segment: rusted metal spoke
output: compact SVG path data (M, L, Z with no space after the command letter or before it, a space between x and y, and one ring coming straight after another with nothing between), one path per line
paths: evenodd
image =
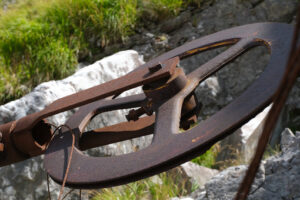
M70 117L66 123L67 124L73 129L78 128L80 132L83 132L85 127L90 121L93 117L101 113L114 110L121 109L126 109L135 107L139 107L145 100L146 102L146 96L143 94L136 94L138 95L134 95L126 97L116 99L112 99L100 100L94 102L81 107L75 114Z
M153 134L154 130L155 115L152 116L140 118L138 121L135 121L125 122L110 126L98 129L85 132L81 135L79 146L80 150L85 150L96 147L105 145L122 141L143 136L151 134Z
M188 77L190 79L195 79L199 82L203 81L205 79L220 69L235 58L241 54L245 51L254 46L259 44L259 42L255 41L254 38L246 38L240 40L236 44L212 59L199 67L199 68L189 74Z
M18 133L26 131L31 129L41 120L52 115L75 108L92 102L98 100L114 95L141 85L153 82L163 78L166 78L171 76L175 69L176 65L171 65L174 63L173 60L167 60L164 64L164 68L155 72L150 72L148 68L140 68L134 73L130 73L124 76L119 78L91 88L68 96L60 99L47 106L43 111L29 115L17 121L13 130L14 133ZM30 121L30 123L27 122Z

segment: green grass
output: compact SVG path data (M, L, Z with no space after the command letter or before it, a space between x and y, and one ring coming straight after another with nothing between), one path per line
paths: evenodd
M91 192L92 196L91 200L142 200L140 199L147 200L154 200L169 199L173 197L185 196L191 192L197 190L198 186L186 181L178 172L174 171L170 172L165 172L158 175L161 182L155 181L151 178L145 179L117 187L103 189L98 191L95 190ZM219 146L215 145L204 154L192 160L192 162L203 166L212 168L215 164L215 159L218 152Z
M220 145L216 144L208 150L203 154L193 159L192 158L192 163L193 162L199 165L210 168L215 168L216 163L216 159L217 155L219 152L219 146Z
M272 156L278 155L281 151L280 145L278 144L273 147L270 145L267 146L265 151L263 155L263 160L265 160Z
M170 199L171 197L182 196L187 195L187 190L186 192L185 186L180 177L173 177L175 176L165 172L158 175L159 181L152 180L154 178L149 178L138 181L122 186L104 189L97 191L95 190L91 192L92 196L91 200L137 200L144 199L144 200L148 199L155 200Z
M214 0L185 0L187 1L183 1L185 2L185 6L192 5L190 6L194 6L200 8L204 2L210 2Z
M184 5L184 0L140 0L138 1L140 16L141 18L147 20L149 19L153 21L153 19L157 22L173 16L176 16L180 11L180 10ZM150 17L150 19L148 15L152 16Z
M97 47L95 44L100 41L100 48L112 42L118 42L132 31L136 18L136 0L52 0L48 1L42 0L36 0L32 1L26 0L11 6L8 10L0 12L0 71L1 75L0 84L0 102L3 103L21 96L42 81L47 81L53 79L60 79L74 72L78 60L92 54ZM89 40L93 38L93 43Z
M0 10L0 102L3 103L20 97L29 91L40 82L55 79L60 79L74 72L77 62L83 60L88 60L96 54L102 51L105 46L115 43L124 41L129 35L134 33L137 24L142 25L146 9L156 14L160 20L177 15L185 7L190 4L196 4L200 5L201 0L191 0L187 1L179 0L46 0L19 0L14 4L10 4L6 10Z
M173 172L165 172L158 175L161 181L160 183L159 183L151 178L149 178L138 181L122 186L104 189L97 191L95 190L91 192L92 196L91 200L108 200L112 199L123 200L138 200L142 199L145 200L152 199L154 200L169 199L173 197L177 197L184 196L191 192L196 190L198 186L196 185L190 185L179 175ZM206 167L213 168L217 167L220 169L224 169L228 167L236 165L245 164L242 160L241 155L236 155L239 156L235 159L221 163L216 163L216 155L220 152L220 148L218 144L213 145L206 153L192 160L195 163ZM281 151L278 145L274 148L268 146L266 151L264 154L264 159L277 154Z

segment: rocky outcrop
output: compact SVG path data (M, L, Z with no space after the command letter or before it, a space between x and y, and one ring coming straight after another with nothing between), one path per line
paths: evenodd
M252 186L250 194L248 198L250 200L266 200L273 199L271 200L292 199L300 199L300 156L300 132L296 132L295 136L289 129L285 129L282 133L281 146L281 152L274 156L268 158L267 160L263 161L257 174L254 182ZM193 193L190 198L197 200L229 200L233 199L247 169L246 165L236 166L230 167L215 176L205 184L205 189L199 190Z
M131 71L143 63L143 59L134 51L124 51L105 58L91 65L78 70L75 74L62 80L56 81L49 81L38 86L30 93L20 99L11 102L4 105L0 106L0 119L2 123L18 119L27 115L41 110L55 100L74 93L122 76ZM47 193L46 176L42 164L42 156L40 156L23 162L0 168L1 175L0 180L0 199L47 199ZM136 145L142 146L150 143L151 139L144 137L139 140L130 140L123 143L114 144L114 146L106 146L89 152L94 155L106 154L110 155L120 153L127 153L136 149ZM99 126L104 126L121 121L125 120L124 115L126 111L118 111L110 113L103 114L98 117L89 125L89 129L97 128ZM58 125L63 124L73 112L69 111L51 117L49 120ZM52 181L51 187L53 198L57 198L58 187ZM138 88L122 94L127 95L134 94L141 91Z

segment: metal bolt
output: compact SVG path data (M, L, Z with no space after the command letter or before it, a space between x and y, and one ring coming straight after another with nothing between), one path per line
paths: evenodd
M163 67L161 63L158 64L154 66L152 66L148 68L151 73L157 72L159 70L163 68L161 67Z
M129 111L128 115L126 115L127 120L129 121L134 120L132 121L137 121L141 115L145 114L145 112L143 108L138 108L140 109L134 110L134 109Z
M149 116L153 114L152 105L152 101L150 98L150 100L144 103L144 105L138 109L136 110L133 109L129 111L129 113L125 116L128 121L132 121L130 120L136 121L140 118L139 117L143 115L143 114L147 114Z

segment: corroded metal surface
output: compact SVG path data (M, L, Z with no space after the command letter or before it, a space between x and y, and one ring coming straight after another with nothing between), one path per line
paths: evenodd
M182 59L194 53L221 45L234 44L230 48L186 76L181 74L156 86L151 92L156 95L150 95L148 90L145 90L146 98L151 98L155 115L155 121L153 133L154 137L152 144L146 148L134 153L112 157L90 157L80 153L80 146L74 151L71 169L68 176L67 186L83 188L106 187L125 183L152 175L175 166L203 152L213 144L240 126L260 111L272 101L272 97L281 80L288 54L292 30L291 26L282 24L270 24L256 24L235 28L217 33L192 42L173 50L142 66L139 68L149 68L164 60L177 56ZM186 97L191 94L200 82L242 53L257 45L265 45L269 47L271 54L271 58L269 64L261 75L244 93L223 109L208 119L199 123L196 127L188 130L183 134L178 134L182 105ZM47 151L45 158L45 167L52 178L58 182L62 182L66 165L62 160L68 160L71 144L71 134L65 129L62 138L58 136L52 143ZM78 134L76 139L80 142L80 134L82 130L70 122L66 123ZM111 108L105 107L109 110L119 109L126 104L116 105L111 101L105 101L106 105L111 103ZM172 88L164 89L174 81ZM99 101L98 110L102 110L102 105ZM178 87L174 92L169 89ZM122 140L126 139L125 135Z
M62 183L70 156L72 144L72 135L69 129L63 128L62 133L56 136L50 141L52 133L47 122L42 119L54 114L82 106L66 123L75 135L75 146L66 183L67 186L78 188L94 188L112 186L126 183L158 173L180 164L204 152L212 145L238 128L272 102L276 90L283 76L291 42L293 28L289 25L277 23L259 23L237 27L219 32L193 41L164 54L150 61L123 77L61 99L55 102L42 111L31 115L14 122L0 126L0 130L3 134L4 151L6 156L0 163L1 166L41 154L45 152L45 167L50 176L58 183ZM199 123L195 127L188 129L190 124L194 122L201 107L194 94L195 88L204 80L243 53L256 46L265 45L270 49L271 58L268 65L259 78L231 103L206 120ZM133 153L112 157L92 157L82 154L82 150L150 134L154 135L152 143L149 147ZM100 113L119 109L132 109L126 117L130 121L92 131L84 132L84 128L94 116ZM176 67L180 60L203 51L227 45L233 45L225 51L185 76L180 68ZM144 94L121 98L116 98L120 93L138 86L143 86ZM180 127L188 130L180 135ZM143 118L143 114L149 115Z

